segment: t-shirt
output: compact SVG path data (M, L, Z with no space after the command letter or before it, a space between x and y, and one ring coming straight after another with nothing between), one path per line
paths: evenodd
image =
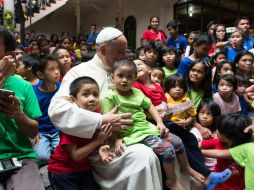
M133 88L131 89L132 93L129 97L119 95L114 91L109 92L109 93L104 99L101 106L102 112L104 114L109 112L116 106L114 105L118 105L118 112L119 114L124 113L131 113L132 115L133 122L132 127L129 128L121 132L118 132L117 134L119 138L123 138L124 142L127 146L130 145L135 144L140 142L148 136L158 136L160 133L158 128L154 125L146 120L146 116L144 110L149 108L151 104L151 100L144 95L140 90Z
M185 111L181 113L173 114L171 118L169 119L172 120L174 122L175 122L179 119L185 119L189 117L189 116L193 117L197 116L195 115L197 114L195 109L194 106L190 108L189 107L188 111ZM173 104L174 105L189 101L190 100L189 98L185 96L181 98L182 99L175 101L177 100L175 100L167 93L166 92L167 101L169 104Z
M89 43L93 43L94 41L94 44L99 33L97 32L95 32L93 36L90 32L87 36L87 38L86 42Z
M164 32L159 30L159 31L156 32L156 33L150 30L145 30L143 34L143 38L148 40L149 41L159 41L166 42L166 37Z
M220 185L216 186L215 190L243 190L244 188L244 168L235 166L235 167L230 168L233 169L233 173L234 171L238 171L233 175L226 181ZM205 140L201 141L201 148L208 149L214 149L223 150L225 149L220 140L221 139L215 138L217 139ZM215 172L220 172L231 166L236 163L231 159L217 159L217 163L215 166Z
M133 86L133 87L138 89L142 91L145 96L151 99L153 105L155 106L159 105L163 102L166 102L167 100L165 96L164 91L161 86L155 83L153 83L153 88L149 87L138 82L135 82Z
M39 125L39 133L46 134L52 134L59 131L59 129L55 128L51 121L50 120L48 113L48 109L50 102L52 98L58 90L61 84L60 82L56 82L55 85L56 85L56 89L53 91L49 93L41 91L39 88L42 84L42 82L37 83L39 84L33 86L33 88L37 97L37 99L39 103L42 114L42 116L38 119Z
M25 135L21 132L19 127L14 120L7 117L0 113L0 160L3 159L11 158L15 157L19 159L37 159L37 155L32 149L32 145L30 139ZM15 95L20 101L20 106L24 113L31 119L36 119L41 116L41 112L34 92L32 87L30 83L24 80L14 76L9 76L7 80L3 83L3 89L10 90L14 91Z
M254 143L252 142L250 143L248 143L240 145L230 149L229 150L230 153L235 162L242 166L243 167L245 167L245 174L244 172L245 180L245 190L253 190L254 184L254 150Z
M218 92L214 94L213 97L214 102L218 104L221 110L221 114L227 114L239 112L241 111L241 107L239 101L239 97L234 93L233 92L233 97L231 101L229 102L224 101L221 97Z
M177 73L177 68L176 68L172 70L171 70L164 66L164 67L161 68L163 69L165 74L165 78L167 78L169 76Z
M195 100L195 102L194 104L196 111L198 107L202 100L203 96L203 91L201 90L197 92L192 90L190 90L189 92L188 90L187 96L188 96L190 100Z
M239 97L239 101L241 109L241 113L247 116L248 116L249 112L249 109L247 104L244 98L244 96L237 96Z
M177 70L177 74L180 74L184 76L188 74L190 65L192 64L194 60L193 60L188 57L184 57L180 62L179 66Z
M246 51L244 48L238 49L236 49L232 47L226 46L225 48L225 52L227 56L227 61L232 62L234 62L235 57L241 52Z
M79 172L83 172L87 171L91 169L91 165L89 160L88 157L86 157L79 161L74 161L69 154L65 146L66 145L76 145L79 147L86 145L92 141L92 139L87 139L68 135L62 132L60 132L60 141L54 152L51 156L49 162L48 168L48 172L56 174L67 173Z
M183 54L188 44L186 38L181 35L180 34L176 40L173 39L173 37L170 37L167 41L167 46L172 46L179 50L181 50L181 51Z
M243 48L248 51L249 50L253 48L254 46L254 38L250 35L248 35L247 38L243 43Z

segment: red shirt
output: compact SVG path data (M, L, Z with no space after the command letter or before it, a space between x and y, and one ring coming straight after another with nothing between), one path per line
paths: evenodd
M161 86L155 83L153 83L153 87L152 88L142 84L138 82L135 82L133 86L133 87L138 89L142 91L145 96L151 99L153 105L156 106L162 103L163 102L167 102L167 98L165 96L164 91Z
M215 167L215 172L220 172L226 169L226 168L230 168L232 172L233 169L233 174L228 180L221 184L217 186L216 187L214 190L244 190L245 187L244 182L244 168L241 167L237 165L236 164L232 159L217 159L217 163ZM225 149L223 145L219 139L217 138L215 139L207 140L203 140L201 143L201 147L205 149L214 149L223 150Z
M60 141L54 152L51 156L49 162L48 168L48 172L56 174L66 173L83 172L90 170L92 166L91 165L89 160L88 157L85 158L79 161L74 161L70 156L66 148L65 149L65 145L70 144L75 144L79 146L77 147L81 147L89 143L94 139L89 139L81 138L65 134L66 133L60 132Z
M144 30L143 37L143 38L147 39L149 41L161 41L165 43L166 41L166 37L164 32L159 30L160 31L158 31L155 33L150 30L146 30L145 32Z

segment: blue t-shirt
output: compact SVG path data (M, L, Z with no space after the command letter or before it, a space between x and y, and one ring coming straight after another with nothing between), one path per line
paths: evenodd
M249 109L247 104L243 96L237 96L239 97L239 101L241 108L241 113L244 115L248 116L249 112Z
M42 114L42 116L38 119L39 125L39 133L46 134L52 134L59 131L59 129L55 128L50 120L48 113L48 110L50 102L52 98L58 90L61 84L60 82L56 82L56 90L52 91L54 92L47 93L40 90L39 88L42 84L42 82L37 83L39 84L33 86L33 88L37 97L37 99L39 103Z
M188 57L183 58L180 62L180 63L178 67L177 74L179 74L183 75L183 76L188 74L189 68L191 64L192 64L194 60L193 60Z
M96 32L94 33L94 37L92 36L92 34L90 33L88 34L87 39L86 41L87 43L92 43L95 42L98 35L98 33ZM93 39L94 38L94 39Z
M176 40L174 40L171 36L167 41L167 46L172 46L176 48L177 48L177 49L182 51L183 54L188 44L186 38L181 35L180 34Z
M234 62L235 57L241 52L246 51L244 48L242 48L239 50L232 47L226 46L225 48L225 52L227 55L227 61L232 62Z
M247 38L243 43L243 48L247 51L253 48L254 46L254 38L250 35L249 34Z

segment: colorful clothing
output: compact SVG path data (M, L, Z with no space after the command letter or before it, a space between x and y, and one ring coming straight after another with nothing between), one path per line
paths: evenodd
M190 65L192 64L194 60L193 60L188 57L184 57L180 62L180 63L177 70L177 74L180 74L184 76L188 74Z
M176 40L171 37L167 40L167 46L172 46L181 51L181 53L184 53L186 48L188 44L188 43L185 37L181 35L180 34Z
M39 133L44 134L52 134L56 132L59 132L59 129L55 128L51 121L50 120L48 113L48 109L50 102L52 98L58 90L61 84L60 82L56 82L55 85L56 85L56 89L54 91L47 93L49 92L44 92L40 90L40 86L41 86L43 82L39 82L38 84L33 86L34 91L37 97L38 102L40 106L40 109L42 113L42 115L39 119L38 121L39 123Z
M133 144L139 143L140 142L144 139L149 136L158 136L161 134L160 133L156 126L146 120L146 116L144 112L144 109L148 109L149 108L151 104L151 100L145 96L142 92L134 88L132 88L132 95L128 96L129 97L122 96L118 94L114 91L111 91L104 99L102 103L101 110L102 108L102 113L107 113L112 110L115 106L116 105L118 105L118 113L132 113L132 117L133 121L132 127L123 131L118 133L118 138L123 138L124 142L127 146Z
M241 52L246 51L243 47L240 49L236 49L232 47L226 46L225 48L225 52L227 56L227 61L232 62L234 62L235 57Z
M159 105L163 102L166 102L166 98L164 94L164 91L161 86L155 83L151 84L153 85L153 87L149 87L138 82L135 82L133 86L133 87L138 89L142 91L144 95L150 99L151 99L153 105L155 106Z
M159 29L156 33L150 30L146 30L145 32L144 30L143 37L143 38L148 40L149 41L159 41L166 42L166 36L164 32L160 30Z
M217 159L217 163L215 166L215 172L219 172L223 171L227 168L231 168L233 174L228 180L221 184L217 186L216 186L215 190L243 190L244 188L244 170L242 167L238 167L232 159ZM220 139L216 138L218 139L204 140L201 143L201 148L208 149L214 149L223 150L225 149L220 140Z
M221 110L221 114L227 114L239 112L241 111L241 105L240 107L239 97L234 93L233 92L233 97L231 101L229 102L225 102L221 97L218 92L214 94L213 97L214 102L218 104L219 105Z
M162 67L162 69L163 69L165 74L165 78L167 78L169 76L177 73L177 68L176 68L172 70L171 70L166 67Z
M106 96L109 90L114 88L112 81L111 71L96 54L93 59L85 63L82 63L74 67L64 75L63 81L59 90L52 99L49 109L49 113L52 123L62 131L71 135L83 138L91 138L97 128L101 127L102 118L101 114L88 111L80 108L66 99L70 95L69 88L72 81L79 77L88 76L94 79L98 83L100 91L99 96L101 101ZM136 144L126 148L125 152L122 156L114 158L111 162L105 165L96 157L92 160L94 175L95 179L103 189L117 190L121 189L132 190L134 186L138 190L146 190L148 186L151 190L162 189L161 178L161 171L159 162L157 157L150 148L147 147L142 144ZM114 178L110 178L107 176L114 176ZM123 180L122 176L126 176Z
M85 172L91 170L91 165L87 157L79 161L74 161L70 156L65 146L66 145L76 145L79 147L86 145L92 141L92 139L89 139L81 138L69 135L66 134L61 132L60 135L60 142L56 149L50 158L48 168L48 172L55 174L68 173L81 172Z
M194 104L196 111L203 98L203 91L201 90L197 92L196 92L192 90L190 91L188 91L187 96L187 98L188 96L190 100L195 100L195 102Z
M254 143L252 142L253 143L248 143L240 145L236 147L229 149L229 151L231 155L235 162L236 162L243 167L245 167L245 174L244 172L245 180L245 190L252 190L254 186L254 172L253 174L254 168Z
M37 155L32 149L32 145L30 139L25 135L21 132L19 127L16 123L14 119L11 119L0 113L0 140L1 138L0 149L1 153L0 155L0 159L14 158L15 157L19 159L33 159L37 160ZM3 85L3 89L10 90L14 92L16 97L19 99L21 108L28 118L32 119L36 119L41 116L41 112L35 95L32 87L30 83L22 79L18 78L14 76L9 76Z
M179 119L185 119L189 117L189 116L193 117L197 116L195 115L197 114L195 109L194 106L188 109L188 110L181 113L175 114L174 113L170 119L171 120L174 122L175 122ZM176 101L167 93L166 92L167 102L170 104L177 105L177 104L189 101L191 100L187 97L186 96L182 97L182 99Z

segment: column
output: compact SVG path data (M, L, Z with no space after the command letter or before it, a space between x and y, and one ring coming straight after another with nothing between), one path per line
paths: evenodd
M124 30L124 20L123 13L122 0L117 0L117 13L116 24L116 28L117 28L122 31Z
M15 27L14 22L14 0L6 0L8 1L4 1L4 13L3 17L4 21L4 26L8 29L12 31L14 31Z

